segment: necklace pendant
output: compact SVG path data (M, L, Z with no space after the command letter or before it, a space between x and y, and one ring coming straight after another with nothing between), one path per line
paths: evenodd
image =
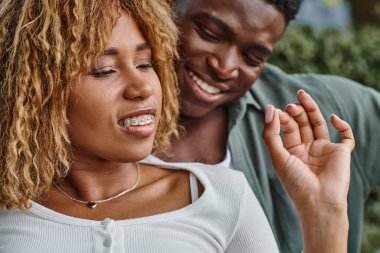
M87 205L90 209L92 209L96 208L97 204L98 203L92 202L88 202Z
M67 193L60 187L60 182L53 182L54 186L67 197L73 201L78 202L82 204L86 204L87 207L91 209L97 208L95 207L98 205L96 204L105 202L110 201L119 197L135 189L138 185L140 181L140 168L138 163L136 162L137 173L137 177L136 181L134 185L115 195L111 197L105 199L90 201L89 202L77 199L73 197L72 197Z

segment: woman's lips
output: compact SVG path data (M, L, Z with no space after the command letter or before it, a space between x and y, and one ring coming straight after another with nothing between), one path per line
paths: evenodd
M132 113L136 116L127 117L120 120L119 120L118 124L124 132L130 134L134 135L138 137L147 137L153 134L154 134L155 128L155 120L156 118L154 113L148 113L137 115L134 113Z
M149 124L153 122L155 118L155 115L153 114L144 114L146 115L142 115L135 117L130 117L123 119L119 121L119 125L123 127L136 126L144 126Z

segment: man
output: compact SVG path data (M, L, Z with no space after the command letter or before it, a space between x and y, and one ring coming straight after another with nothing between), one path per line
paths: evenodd
M272 168L272 164L261 135L264 124L264 109L266 104L272 104L279 108L285 108L288 103L296 101L296 91L303 88L316 100L325 116L334 113L350 123L356 138L356 148L352 154L351 179L349 197L349 219L350 223L349 244L349 252L360 252L361 233L364 202L369 192L380 180L380 158L377 154L380 147L380 141L377 133L380 120L380 94L375 91L343 78L320 75L287 75L279 69L266 63L276 43L280 38L290 20L294 18L299 8L299 1L295 0L276 1L272 0L190 0L177 0L175 8L183 38L180 50L183 58L178 65L178 75L181 92L181 124L184 128L184 135L174 143L169 154L158 154L159 158L169 162L198 162L210 164L221 164L234 169L243 171L265 212L277 239L281 252L299 252L303 249L300 226L295 209ZM339 142L339 135L329 126L331 137L335 142Z

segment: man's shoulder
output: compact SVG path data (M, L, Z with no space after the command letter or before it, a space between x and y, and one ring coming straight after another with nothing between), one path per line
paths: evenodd
M259 78L253 87L265 86L271 89L282 90L291 88L295 89L299 88L308 89L315 89L322 90L330 88L333 89L337 89L341 88L348 89L362 88L362 85L354 81L344 77L335 75L327 74L305 73L287 73L278 67L270 64L266 64Z
M359 92L367 92L368 88L356 82L346 78L334 75L307 73L295 73L291 74L287 73L278 67L270 64L266 64L259 78L248 92L250 93L259 104L264 105L270 103L281 108L287 104L287 103L296 102L296 92L301 89L305 90L320 104L335 105L336 103L337 95L345 98Z

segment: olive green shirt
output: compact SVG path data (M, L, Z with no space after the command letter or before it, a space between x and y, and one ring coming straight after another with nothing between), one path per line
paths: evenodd
M380 93L374 90L344 78L328 75L302 74L286 74L275 66L267 64L264 69L260 78L243 97L229 108L229 136L228 143L232 157L233 168L243 172L262 206L274 231L281 252L288 253L301 252L303 247L300 227L295 208L281 184L272 167L271 160L261 136L264 125L264 109L266 104L272 104L278 108L284 108L288 103L297 102L296 97L297 90L304 89L315 99L326 119L333 112L350 124L353 130L356 142L356 146L352 155L351 178L348 200L349 204L349 253L360 252L364 204L367 197L371 190L380 181L380 139L379 135L380 121ZM329 123L329 129L333 142L340 142L340 135Z

